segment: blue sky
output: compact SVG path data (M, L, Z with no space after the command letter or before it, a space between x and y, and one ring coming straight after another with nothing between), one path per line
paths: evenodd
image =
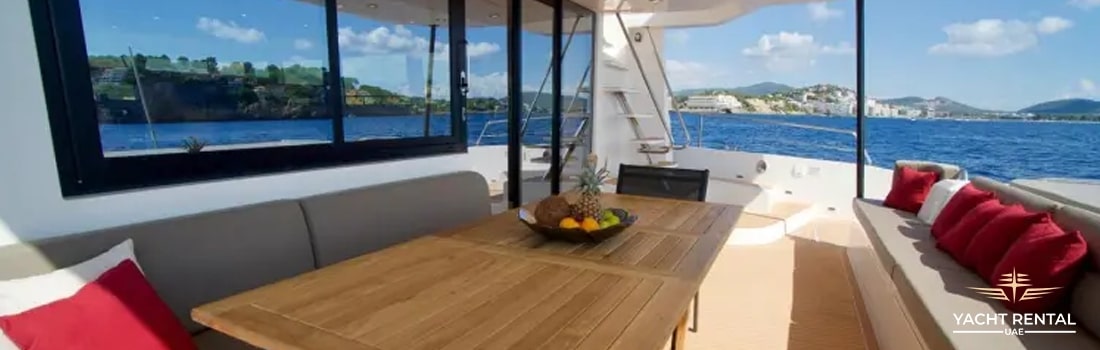
M1100 98L1100 69L1094 57L1100 57L1100 0L873 0L867 4L867 84L871 97L944 96L983 108L1012 110L1047 100L1071 97ZM142 54L197 57L216 56L222 64L248 60L260 67L267 64L323 66L325 55L322 8L298 0L198 0L173 2L132 0L81 0L90 54L121 55L131 46ZM768 81L800 86L827 82L854 87L854 1L845 0L822 3L773 6L714 27L668 30L664 53L674 88L733 87ZM355 15L342 15L339 22L344 73L366 83L405 93L422 93L426 62L428 30L423 24L377 22ZM472 96L503 96L506 80L504 27L469 28ZM550 37L527 32L524 36L524 87L537 89L549 61ZM592 43L589 35L579 35L565 60L565 90L570 92L582 75ZM436 62L435 80L438 92L446 91L448 63L444 53ZM446 43L447 30L440 30L436 42Z
M1100 62L1100 0L927 0L923 1L873 0L866 4L867 91L871 97L943 96L984 108L1013 110L1048 100L1072 97L1100 98ZM715 27L669 30L665 56L670 62L674 87L732 87L764 81L772 81L798 86L820 83L829 83L855 87L855 55L849 48L855 43L854 0L769 7Z

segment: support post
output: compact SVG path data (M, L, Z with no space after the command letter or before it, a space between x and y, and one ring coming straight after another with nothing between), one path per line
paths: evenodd
M558 195L561 190L561 157L562 121L563 117L562 102L562 61L563 51L562 38L564 14L563 1L555 1L553 5L552 28L552 46L551 61L552 71L551 75L552 79L551 99L552 103L551 114L551 144L550 154L551 158L550 167L550 189L551 195Z
M856 197L861 199L865 197L865 148L865 74L864 69L865 61L864 10L864 0L856 0L856 98L856 154Z
M427 67L428 69L425 88L425 105L424 132L424 136L427 137L431 136L430 128L431 126L432 104L432 94L434 70L434 59L437 28L437 24L430 25L429 44L429 49Z
M522 49L521 45L522 17L521 0L508 0L507 36L508 96L509 105L508 116L508 199L510 208L518 208L521 204L521 170L521 127L523 114L522 81Z
M345 143L346 135L344 126L345 110L345 94L343 85L341 60L339 50L338 20L339 10L337 0L324 0L326 14L327 54L328 69L326 77L327 81L326 88L327 103L331 107L333 142L337 144Z

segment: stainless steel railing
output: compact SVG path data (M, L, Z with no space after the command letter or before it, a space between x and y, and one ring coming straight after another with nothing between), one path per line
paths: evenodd
M722 114L720 117L716 116L710 116L713 118L734 118L759 123L777 125L788 127L832 133L850 135L855 142L857 136L856 132L852 130L789 122L777 120L764 119L732 114ZM705 133L704 128L704 121L707 115L699 114L698 147L704 148L703 137ZM853 152L856 150L845 148L820 144L803 144L823 149L828 149L838 151L849 151ZM873 163L869 150L865 148L863 152L868 165Z

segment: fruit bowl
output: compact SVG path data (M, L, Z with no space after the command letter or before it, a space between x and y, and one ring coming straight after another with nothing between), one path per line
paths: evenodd
M608 209L611 213L619 219L619 223L614 225L591 231L586 231L580 228L563 228L556 226L545 225L537 222L534 215L525 209L521 208L519 212L520 221L524 223L527 227L549 239L560 240L576 243L599 243L620 233L630 226L637 220L637 216L631 215L626 210L615 208Z

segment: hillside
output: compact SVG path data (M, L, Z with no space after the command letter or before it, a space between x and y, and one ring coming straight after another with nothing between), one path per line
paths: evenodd
M771 82L764 82L747 86L732 88L712 88L690 89L682 90L677 92L675 96L709 95L714 94L727 94L741 96L761 96L770 94L791 91L796 89L787 85Z
M926 99L919 97L912 97L907 97L879 100L883 103L919 109L928 108L933 108L938 112L944 112L956 115L972 115L992 113L992 111L982 109L968 105L943 97L936 97L932 99Z
M1066 99L1062 100L1051 101L1037 104L1020 110L1021 113L1048 114L1100 114L1100 101L1096 101L1087 99Z

